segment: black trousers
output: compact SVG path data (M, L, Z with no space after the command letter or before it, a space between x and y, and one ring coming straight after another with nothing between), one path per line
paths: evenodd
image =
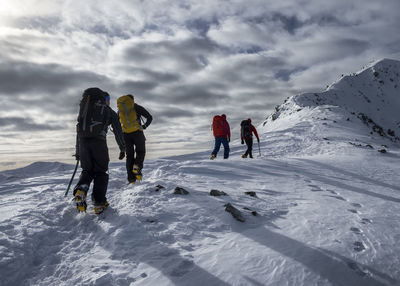
M253 142L253 138L248 138L250 139L245 139L245 142L247 146L247 149L245 153L246 157L248 154L251 159L253 157L252 152Z
M92 181L94 181L92 196L92 199L95 204L102 204L106 202L106 195L108 184L109 176L107 172L108 171L109 157L106 140L97 138L79 138L79 154L81 162L82 171L78 183L74 189L74 195L79 188L88 190Z
M131 133L124 133L124 137L126 148L126 168L128 176L128 180L132 176L133 166L136 165L142 170L146 151L145 144L146 139L144 135L143 131L139 130Z

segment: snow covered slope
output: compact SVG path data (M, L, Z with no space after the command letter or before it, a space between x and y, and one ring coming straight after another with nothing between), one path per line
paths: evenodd
M289 146L285 152L290 151L296 154L302 154L330 152L332 148L326 144L336 145L332 150L342 149L342 143L357 145L380 147L375 145L379 144L390 145L390 141L399 142L400 128L400 61L384 59L357 73L343 77L335 83L328 87L326 91L319 93L307 93L293 96L285 100L284 104L277 106L274 113L269 116L263 124L266 140L270 131L274 132L273 136L284 133L289 129L292 133L287 142Z
M395 138L398 134L398 98L396 94L399 77L395 78L398 62L385 60L353 76L343 78L323 93L298 95L288 99L259 129L261 136L260 152L255 144L254 159L242 159L243 145L233 142L230 160L220 158L210 162L208 152L145 161L143 183L127 186L123 163L111 164L108 197L111 206L102 216L93 215L91 203L86 214L77 214L71 199L63 196L73 169L71 165L39 162L25 168L0 173L0 285L277 285L400 285L400 176L400 148ZM383 137L373 129L372 123L365 124L360 112L384 129ZM228 203L240 212L238 221L226 209ZM188 195L174 194L176 186L188 190ZM225 192L226 196L210 196L211 189ZM359 89L371 102L357 94ZM395 136L388 135L388 129L395 131Z

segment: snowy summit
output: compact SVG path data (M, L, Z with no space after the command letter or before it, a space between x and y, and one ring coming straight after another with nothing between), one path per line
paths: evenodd
M231 153L228 160L223 160L221 155L211 162L211 151L145 161L142 183L126 186L124 163L111 164L107 197L111 207L97 217L92 211L94 207L89 204L87 213L78 213L70 197L65 198L64 194L74 166L65 164L38 162L24 168L0 172L0 285L243 285L400 285L400 177L400 151L399 147L400 125L400 62L386 59L375 63L359 72L342 77L324 91L291 96L257 127L261 138L260 149L254 145L254 159L240 158L245 148L240 143L239 134L232 134Z

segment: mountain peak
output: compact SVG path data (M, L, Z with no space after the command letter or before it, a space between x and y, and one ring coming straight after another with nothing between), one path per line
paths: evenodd
M275 108L275 112L268 117L264 123L266 131L283 129L292 128L296 125L303 126L305 122L314 130L323 124L332 127L334 126L319 119L335 118L334 122L338 130L349 127L348 122L352 123L352 131L341 139L348 141L356 133L365 137L384 138L399 142L400 128L400 61L385 58L375 62L358 72L343 76L323 92L305 93L287 98L284 103ZM322 133L315 137L326 137ZM306 131L303 136L311 136Z

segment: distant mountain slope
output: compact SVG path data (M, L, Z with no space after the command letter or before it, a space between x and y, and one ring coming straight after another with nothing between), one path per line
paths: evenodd
M400 61L385 59L373 64L357 73L342 78L328 87L326 91L319 93L306 93L290 97L281 105L276 107L275 112L268 117L263 124L264 140L268 140L269 133L273 131L275 137L277 131L290 131L290 137L302 141L299 147L290 149L302 153L311 147L315 147L312 152L322 151L321 146L316 150L316 145L320 145L321 141L336 140L336 144L342 142L360 141L364 144L352 142L361 146L400 142ZM288 144L296 144L296 140L292 140ZM326 151L330 148L322 148Z

